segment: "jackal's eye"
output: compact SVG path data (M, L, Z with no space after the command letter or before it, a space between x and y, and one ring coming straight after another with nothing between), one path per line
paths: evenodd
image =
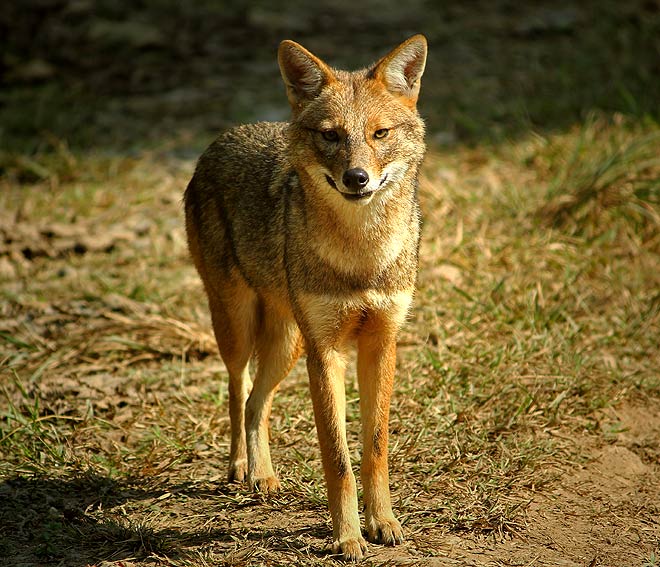
M321 132L323 139L329 142L337 142L339 139L339 135L337 131L335 130L325 130Z
M390 130L386 128L382 128L377 130L374 132L374 138L377 139L382 139L388 136Z

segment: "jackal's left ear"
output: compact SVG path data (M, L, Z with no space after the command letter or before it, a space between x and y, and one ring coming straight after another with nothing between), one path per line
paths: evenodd
M380 60L373 69L372 76L383 83L391 93L403 97L412 107L416 104L419 94L421 83L421 78L425 68L427 53L427 39L419 33L405 41Z
M281 41L278 52L278 60L282 77L287 89L287 95L293 109L298 110L306 103L318 96L323 86L335 80L335 76L330 67L299 44L290 40Z

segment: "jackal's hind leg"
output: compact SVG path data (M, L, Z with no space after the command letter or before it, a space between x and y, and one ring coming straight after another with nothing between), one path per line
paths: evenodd
M292 368L302 351L302 341L299 329L294 320L290 319L271 309L266 304L261 311L262 315L257 332L256 342L257 369L252 391L247 401L245 421L247 441L248 469L248 483L256 491L268 492L278 490L280 485L272 466L269 445L269 420L273 398L278 386Z
M256 315L256 295L243 282L234 282L231 286L227 285L221 290L208 293L214 331L221 356L227 368L229 376L229 409L231 429L231 439L228 478L229 482L243 482L247 475L247 451L245 427L245 407L252 385L249 374L249 362L254 350L254 331Z

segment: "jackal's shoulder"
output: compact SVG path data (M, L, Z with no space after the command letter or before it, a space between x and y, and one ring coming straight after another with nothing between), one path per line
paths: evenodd
M209 168L216 171L221 169L229 174L250 170L254 173L262 169L271 169L285 159L286 147L286 132L288 124L284 122L260 122L252 124L247 124L234 127L220 135L207 149L199 160L198 168Z
M286 139L287 123L279 122L262 122L234 127L220 135L206 150L198 161L193 178L186 193L186 202L211 200L217 202L224 202L228 209L253 209L273 192L278 193L277 188L290 170Z

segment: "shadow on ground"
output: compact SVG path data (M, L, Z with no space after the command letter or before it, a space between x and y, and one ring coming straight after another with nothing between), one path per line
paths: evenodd
M252 544L268 540L285 541L289 550L302 549L320 557L328 554L323 548L309 549L308 537L326 540L331 534L326 521L300 527L267 525L256 519L264 505L263 499L226 484L206 489L186 483L164 487L142 488L130 482L118 482L105 477L89 475L68 479L17 478L0 484L0 555L4 557L3 564L8 567L17 565L56 564L79 567L106 561L115 561L149 557L185 558L192 548L212 548L229 556L234 552L240 554ZM169 499L188 502L188 512L191 516L202 506L209 519L206 527L187 530L173 529L164 521L160 524L162 502ZM144 511L139 522L129 519L127 509L140 506ZM254 524L229 520L246 514L254 516ZM241 541L241 550L234 545L236 541Z

